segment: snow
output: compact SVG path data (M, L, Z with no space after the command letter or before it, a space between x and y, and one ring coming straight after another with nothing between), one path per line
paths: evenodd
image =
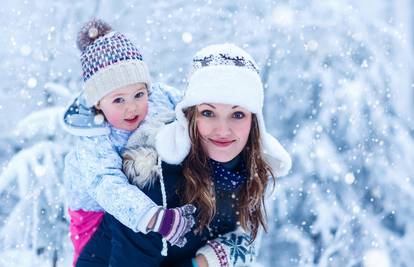
M389 256L388 256L386 251L384 251L377 249L371 249L365 253L364 260L364 267L388 267L392 266L390 262Z
M65 106L82 88L79 54L75 44L78 27L92 15L108 21L114 28L126 34L137 44L149 66L153 79L184 89L192 55L201 48L216 43L233 43L246 49L258 64L265 87L265 116L268 130L276 136L292 155L293 168L289 176L276 179L273 207L269 207L269 231L263 238L258 258L262 266L410 266L414 260L414 227L411 222L414 217L414 185L413 176L414 126L413 83L414 53L413 4L410 0L390 1L385 0L273 1L269 0L215 1L118 1L4 1L0 9L0 22L2 33L0 40L0 93L0 260L0 266L71 266L71 253L62 178L63 159L74 140L61 129L59 119Z
M184 43L191 43L192 41L192 37L191 33L187 32L184 32L182 35L182 39Z

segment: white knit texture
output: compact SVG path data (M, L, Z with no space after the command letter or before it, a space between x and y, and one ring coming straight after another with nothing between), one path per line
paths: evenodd
M90 108L106 95L115 90L121 87L137 83L145 83L149 89L150 87L150 77L148 68L145 62L137 60L125 60L100 69L85 82L85 98L87 104Z
M206 260L207 260L208 266L221 267L221 265L216 253L212 247L208 244L206 244L197 251L196 254L197 255L201 254L205 256ZM227 259L230 260L228 256L229 254L229 250L227 247L223 246L224 249L227 255Z
M218 66L210 66L204 67L196 71L189 79L188 87L182 102L178 104L181 106L175 109L184 109L190 106L203 103L215 103L236 105L241 106L254 113L262 113L264 95L262 83L259 75L255 71L238 66L231 66L222 65Z
M234 58L238 57L242 57L248 60L254 64L257 68L257 65L253 57L244 50L237 46L231 43L225 43L223 44L214 44L203 48L196 53L193 58L198 58L209 57L210 55L225 54L229 56Z

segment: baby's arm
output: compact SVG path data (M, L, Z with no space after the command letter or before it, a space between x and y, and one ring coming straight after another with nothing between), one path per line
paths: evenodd
M130 184L122 170L122 159L112 146L108 136L100 136L98 137L86 137L82 139L77 150L77 156L81 172L83 176L85 188L92 198L94 198L105 211L111 214L126 226L135 232L139 232L148 233L147 226L160 207L157 205L137 187Z
M157 187L156 194L149 194L153 197L160 197L165 206L161 208L156 219L150 221L149 227L154 231L159 233L171 244L181 247L185 245L186 241L185 234L190 231L194 224L193 214L195 211L195 207L191 205L186 205L171 209L167 209L167 191L165 187L160 158L154 148L155 137L157 129L164 123L154 120L153 121L144 123L138 130L133 133L129 140L123 155L124 162L123 169L128 178L130 183L142 188L153 188L155 181L159 181L160 188ZM171 218L175 222L172 226L167 224Z

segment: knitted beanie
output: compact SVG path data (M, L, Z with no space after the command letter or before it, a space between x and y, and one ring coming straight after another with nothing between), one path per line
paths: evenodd
M87 105L90 107L94 105L103 97L114 90L121 87L137 83L145 83L148 89L150 88L150 77L147 65L143 62L142 55L133 43L122 34L118 32L114 32L110 26L101 20L93 19L83 26L78 34L77 45L81 52L81 62L83 73L83 79L85 83L84 95Z
M267 132L265 126L262 112L264 99L264 90L259 73L259 69L253 58L246 52L242 49L232 44L222 44L218 45L211 45L197 52L193 58L192 70L190 75L187 89L181 102L177 104L175 111L177 119L176 121L163 127L157 135L156 147L161 157L168 163L177 164L183 161L190 151L191 145L188 129L188 122L183 112L186 108L203 103L215 103L237 105L245 108L256 115L258 120L262 146L264 155L267 161L270 165L277 176L286 175L291 167L291 160L289 155L276 139Z

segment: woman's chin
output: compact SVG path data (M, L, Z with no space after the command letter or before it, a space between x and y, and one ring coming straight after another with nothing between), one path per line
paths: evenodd
M222 153L216 153L218 154L213 153L208 157L211 159L218 162L225 163L230 161L235 158L238 154L239 153L233 153L226 155L225 155Z

